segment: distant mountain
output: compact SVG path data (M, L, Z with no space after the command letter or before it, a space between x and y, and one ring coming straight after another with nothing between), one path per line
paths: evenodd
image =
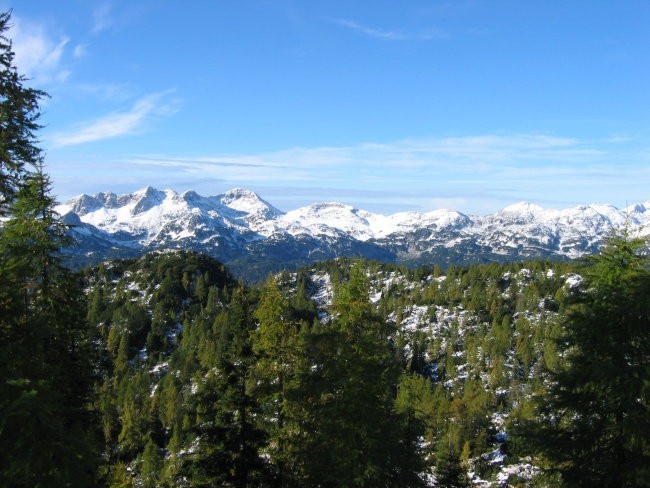
M336 202L315 204L284 213L249 190L234 189L220 195L204 197L191 190L181 193L147 187L132 194L118 195L111 193L78 196L56 207L64 221L70 225L74 244L66 250L74 266L95 263L109 258L134 257L155 249L188 249L206 253L229 265L235 274L252 280L261 279L269 272L294 268L316 261L343 256L361 256L382 261L410 264L468 264L473 262L506 261L541 258L572 259L597 251L610 231L627 223L631 231L643 235L650 235L650 201L620 210L610 205L594 204L563 210L550 210L525 202L509 206L496 213L482 216L472 216L449 210L437 210L430 212L403 212L387 216L373 213Z

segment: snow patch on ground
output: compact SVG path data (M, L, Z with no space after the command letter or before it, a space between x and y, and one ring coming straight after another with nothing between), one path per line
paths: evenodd
M333 296L333 288L329 274L324 272L316 273L311 276L311 281L315 287L315 291L312 295L312 299L316 305L319 320L323 322L327 322L329 318L329 314L328 311L332 304Z

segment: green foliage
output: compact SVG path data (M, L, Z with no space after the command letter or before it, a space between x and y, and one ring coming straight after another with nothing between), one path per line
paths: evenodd
M612 236L601 254L594 258L592 266L587 270L585 286L571 296L564 322L564 331L555 345L566 357L562 368L554 363L553 384L550 391L540 396L540 415L543 420L542 424L532 423L529 437L548 464L549 470L559 472L567 486L592 486L615 487L648 486L650 482L650 412L649 408L650 348L650 273L643 241L631 238L624 232Z
M455 448L443 440L436 451L436 458L437 460L435 472L436 480L436 486L448 488L464 488L470 486L467 474L461 463L460 453L456 452Z
M286 273L270 278L262 288L245 288L232 281L219 264L191 253L158 253L136 261L109 263L87 274L90 299L88 317L93 317L107 348L98 403L106 440L106 478L109 483L204 486L421 486L426 475L435 476L441 486L468 486L468 474L495 482L501 463L514 464L529 453L532 441L522 435L525 427L539 418L532 396L540 395L573 356L563 347L567 337L562 317L576 308L575 291L566 283L576 265L538 262L453 268L435 278L428 270L411 271L364 261L336 260L296 273ZM318 308L311 298L318 283L333 283L333 301L329 309ZM558 479L533 481L525 474L511 474L509 484L559 483ZM129 469L122 479L115 469Z
M347 281L338 284L332 309L333 322L315 331L308 340L308 352L311 365L304 384L303 408L308 409L303 421L304 430L301 439L301 455L298 460L302 486L419 486L420 480L418 476L419 461L414 430L409 428L408 417L397 411L394 394L400 377L400 370L388 341L389 327L373 312L368 299L368 281L361 266L353 268Z
M42 151L37 145L38 141L36 133L41 127L38 122L40 117L39 101L47 96L44 92L25 86L26 78L18 73L14 61L14 54L11 41L5 36L11 26L10 19L11 12L2 12L0 16L0 124L2 128L0 139L0 217L12 213L9 207L22 187L25 174L35 167L39 167L42 159Z
M41 487L94 486L98 456L94 416L90 408L93 376L93 336L85 321L86 312L83 292L76 277L61 265L58 253L64 241L65 230L54 211L54 201L49 195L50 188L49 177L43 172L41 151L36 145L35 132L38 128L38 103L44 93L23 87L25 79L15 71L10 41L3 35L9 28L9 13L0 14L0 207L0 215L6 218L0 228L0 339L3 345L0 356L0 478L6 487Z
M468 473L494 481L498 466L489 453L507 454L512 464L528 453L534 439L563 447L557 454L543 446L537 459L560 472L566 484L642 485L648 477L647 346L647 265L633 239L616 240L594 264L579 271L588 275L586 291L579 295L566 284L566 274L577 269L573 264L540 262L441 267L438 263L412 270L360 260L335 259L295 273L281 273L259 289L237 285L222 264L189 251L153 253L139 259L107 262L84 272L84 284L62 267L58 256L66 231L56 217L35 136L41 92L25 88L15 70L9 40L0 37L0 120L0 216L5 217L0 235L0 340L9 346L0 351L0 455L3 486L306 486L421 486L432 473L440 486L468 486ZM313 300L316 272L334 287L334 301L326 311ZM541 437L524 437L528 425L540 421L533 394L546 399ZM102 430L104 442L101 480L97 480L95 432ZM7 31L8 14L1 14L0 31ZM262 261L251 273L262 278L265 269ZM523 475L507 483L532 483ZM88 290L86 307L82 289Z
M252 373L251 383L255 394L261 404L266 422L265 428L270 435L268 452L278 469L282 484L292 483L296 476L293 465L298 464L296 442L295 433L300 430L300 409L299 405L301 401L300 366L304 364L301 330L307 328L306 324L296 321L288 301L281 293L277 279L272 278L267 283L262 292L255 316L257 323L253 346L257 360Z
M153 488L157 486L157 484L163 464L163 460L160 455L158 445L151 439L149 439L144 449L142 456L142 465L141 469L143 485L146 488Z
M192 481L192 486L200 487L221 486L252 487L264 486L270 479L270 472L259 451L265 440L265 432L256 426L256 419L259 415L259 409L254 399L247 390L246 383L253 360L250 336L252 323L244 290L240 289L235 292L229 305L215 320L215 333L219 338L219 345L212 366L200 381L192 400L197 423L198 443L193 452L185 462L182 470Z
M197 397L193 396L187 386L216 366L218 360L231 343L231 336L216 326L216 318L224 312L221 289L236 286L220 263L194 253L166 253L146 256L139 260L107 263L87 274L87 281L91 283L89 317L94 317L107 351L103 364L104 379L99 391L97 406L101 413L107 455L105 469L108 486L132 483L153 486L175 486L189 463L179 455L199 434L199 424L196 419ZM128 468L128 476L117 471ZM229 324L232 315L224 321Z

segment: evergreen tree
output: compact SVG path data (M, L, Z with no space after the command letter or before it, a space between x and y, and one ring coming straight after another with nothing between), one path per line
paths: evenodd
M650 485L650 314L650 273L643 240L631 238L624 231L611 237L601 254L594 259L593 266L588 270L584 289L570 297L573 301L565 317L565 332L557 343L563 353L566 366L552 376L554 383L549 393L541 398L540 413L542 422L528 435L548 463L551 471L559 472L567 486L633 487Z
M301 461L305 479L302 486L334 486L357 487L386 486L419 486L422 482L418 475L421 465L413 429L409 429L408 419L396 409L395 398L401 372L388 338L390 331L373 310L369 300L367 279L361 266L355 266L348 281L337 286L332 312L334 319L315 337L317 349L312 355L311 382L309 413L303 426L305 433L303 452L308 453Z
M435 472L436 486L447 488L464 488L470 486L469 480L466 471L462 465L459 454L445 440L438 445L436 453L437 462Z
M233 296L228 308L221 312L215 320L214 332L219 337L219 346L212 366L201 380L194 400L198 426L199 441L196 450L185 463L184 471L188 474L193 487L231 486L242 488L264 486L269 480L268 466L259 453L265 439L264 432L257 427L256 419L259 415L259 408L247 389L246 384L253 359L250 337L252 323L244 289L240 288Z
M141 473L143 485L146 488L154 488L156 487L160 472L162 468L162 459L159 454L159 449L155 442L150 438L145 447L142 457L142 462Z
M58 252L64 242L65 229L54 212L54 201L49 195L49 179L43 171L41 150L36 146L35 132L38 128L38 103L45 93L24 87L25 78L16 73L10 41L3 35L9 28L10 13L0 15L0 214L7 217L0 229L0 339L3 345L0 353L0 478L5 487L36 487L93 486L97 457L93 425L89 409L92 380L90 336L85 320L86 314L82 291L74 277L61 264Z
M89 486L93 478L95 450L88 433L93 431L88 409L92 384L90 336L86 323L82 291L73 277L61 264L56 254L63 241L65 229L58 221L53 211L54 201L48 196L49 182L40 167L35 172L24 177L17 194L9 207L11 216L0 231L0 252L3 258L0 270L0 302L3 308L0 321L0 335L5 346L0 357L0 367L3 377L0 386L0 445L8 451L0 457L0 471L5 474L8 486L66 486L74 480L77 486Z
M302 395L299 391L298 369L302 351L300 347L300 324L293 320L289 304L282 294L276 279L271 277L264 288L255 316L258 322L253 348L256 355L256 362L253 372L254 391L261 404L266 422L265 428L270 433L269 452L272 460L278 468L282 485L290 485L295 477L292 466L295 465L296 445L297 440L294 434L300 430L296 416L296 401L302 402Z
M41 161L41 151L38 147L35 133L41 128L38 122L40 116L39 101L46 96L45 92L24 86L26 78L18 73L14 63L14 54L11 41L5 35L11 26L10 21L11 12L0 13L0 125L1 129L0 136L0 216L5 216L9 211L9 207L21 187L25 174Z

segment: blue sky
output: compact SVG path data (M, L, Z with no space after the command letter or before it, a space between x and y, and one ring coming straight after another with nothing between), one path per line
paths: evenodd
M41 138L56 197L61 201L78 194L111 191L124 194L148 185L213 195L234 187L250 188L284 211L319 201L340 201L379 213L447 208L480 215L523 200L546 207L565 208L599 201L620 207L650 199L650 1L467 1L461 0L361 1L56 0L0 0L0 7L13 9L13 37L18 69L31 78L30 85L47 91L52 97L44 102Z

